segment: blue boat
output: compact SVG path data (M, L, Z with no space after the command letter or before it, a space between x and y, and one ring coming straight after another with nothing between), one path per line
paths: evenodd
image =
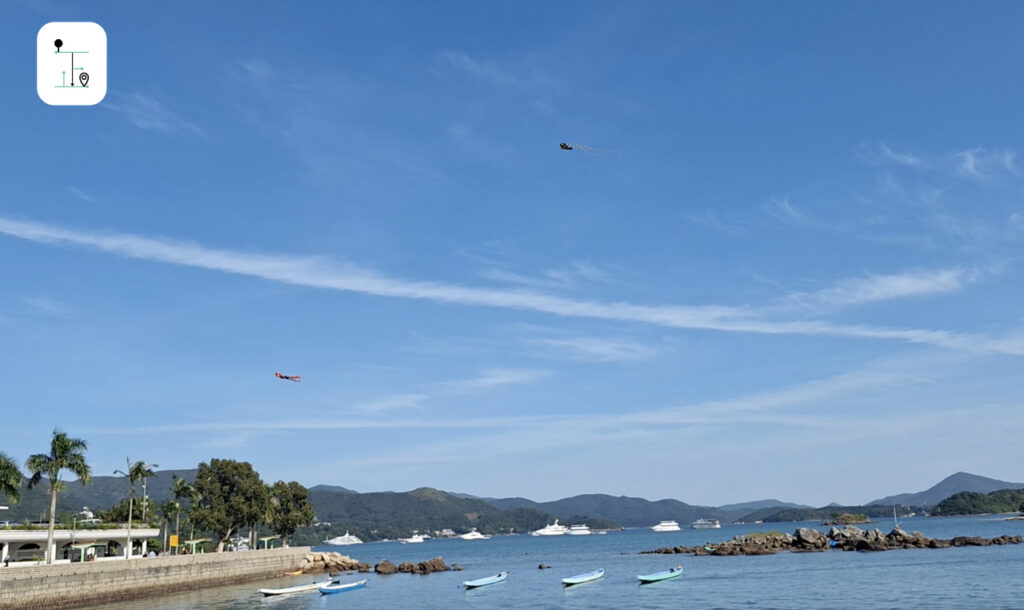
M597 569L590 572L562 579L563 585L567 587L597 580L604 576L604 568L600 569Z
M467 589L471 589L494 584L505 581L508 575L508 571L504 571L496 575L463 582L463 586Z
M676 565L678 566L669 570L645 575L640 575L637 577L641 584L647 584L664 580L675 578L683 574L681 565Z
M341 593L358 589L365 587L367 582L367 579L350 583L335 583L319 587L319 591L323 594L330 594Z

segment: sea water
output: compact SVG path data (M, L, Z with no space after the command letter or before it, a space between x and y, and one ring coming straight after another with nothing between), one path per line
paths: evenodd
M464 570L422 575L351 574L342 576L342 583L369 578L367 588L335 595L321 595L317 592L265 598L256 589L289 586L319 579L312 575L280 578L101 606L118 610L205 608L227 610L255 608L269 610L365 608L483 609L498 608L621 608L782 609L802 608L843 609L853 608L1024 609L1024 545L901 550L870 553L831 551L820 553L781 553L769 556L732 557L644 554L639 552L669 546L692 546L723 541L744 533L775 530L791 533L798 527L827 528L807 523L777 523L760 525L726 525L719 529L658 533L645 529L610 532L605 535L540 537L526 535L493 537L489 540L431 539L421 544L371 543L347 547L316 547L320 550L338 551L372 565L383 560L419 562L442 555L448 565L460 565ZM1024 535L1024 522L988 517L907 519L899 523L905 531L920 531L929 537ZM680 563L685 571L680 578L640 586L636 575L665 570ZM598 568L606 569L604 579L565 589L560 579ZM504 583L467 591L460 583L507 570L511 573ZM892 530L892 520L861 527Z

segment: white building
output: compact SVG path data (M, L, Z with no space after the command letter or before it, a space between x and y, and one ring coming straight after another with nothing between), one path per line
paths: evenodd
M128 528L107 529L90 528L86 529L54 529L54 562L89 561L117 557L124 557L129 538ZM12 564L23 561L45 561L45 550L48 534L46 527L41 529L0 529L0 561L9 557ZM132 557L144 557L147 552L147 539L160 537L160 528L142 527L133 527L130 532L133 550Z

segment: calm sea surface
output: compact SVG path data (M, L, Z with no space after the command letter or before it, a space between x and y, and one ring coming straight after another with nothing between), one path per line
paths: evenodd
M630 530L590 536L531 537L527 535L494 537L487 541L429 540L421 544L371 543L349 547L319 547L315 550L335 550L371 564L384 560L418 562L441 555L449 565L460 564L465 571L419 575L344 575L343 583L369 577L367 589L329 596L312 593L263 598L257 588L288 586L314 581L314 576L289 577L102 606L118 610L206 608L228 610L255 608L270 610L361 608L697 608L701 609L888 608L1024 609L1024 545L890 551L877 553L831 552L747 557L694 557L686 555L639 555L640 550L727 540L737 534L774 529L788 533L805 524L781 524L726 526L719 530L655 533L648 530ZM1024 535L1024 521L1006 521L992 517L918 519L901 520L901 527L933 537ZM680 562L685 569L681 578L639 587L635 575L667 569ZM468 592L460 587L462 581L492 575L505 569L511 572L506 582ZM607 570L604 579L564 590L559 579L598 568ZM870 526L889 532L892 521ZM552 569L539 570L541 562Z

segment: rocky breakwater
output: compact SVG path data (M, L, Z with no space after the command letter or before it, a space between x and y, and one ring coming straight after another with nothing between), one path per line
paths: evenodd
M442 557L437 557L433 559L416 563L415 564L407 561L397 565L385 559L374 566L374 571L379 574L409 573L414 574L426 574L434 572L440 572L452 570L459 571L462 569L458 565L450 566L446 565Z
M897 526L887 535L878 529L866 531L851 525L842 528L832 527L827 533L811 528L799 528L792 534L776 532L746 534L721 543L704 545L697 547L669 547L648 551L643 553L710 555L716 556L773 554L780 551L801 552L818 552L833 549L848 551L884 551L896 549L925 548L945 548L963 546L983 546L1021 543L1022 539L1020 535L1012 536L1006 535L991 539L961 536L946 540L929 538L918 532L908 533Z
M367 572L371 569L369 565L342 554L334 552L312 552L305 555L303 564L299 567L303 573L317 573L322 572L335 573L351 571Z

